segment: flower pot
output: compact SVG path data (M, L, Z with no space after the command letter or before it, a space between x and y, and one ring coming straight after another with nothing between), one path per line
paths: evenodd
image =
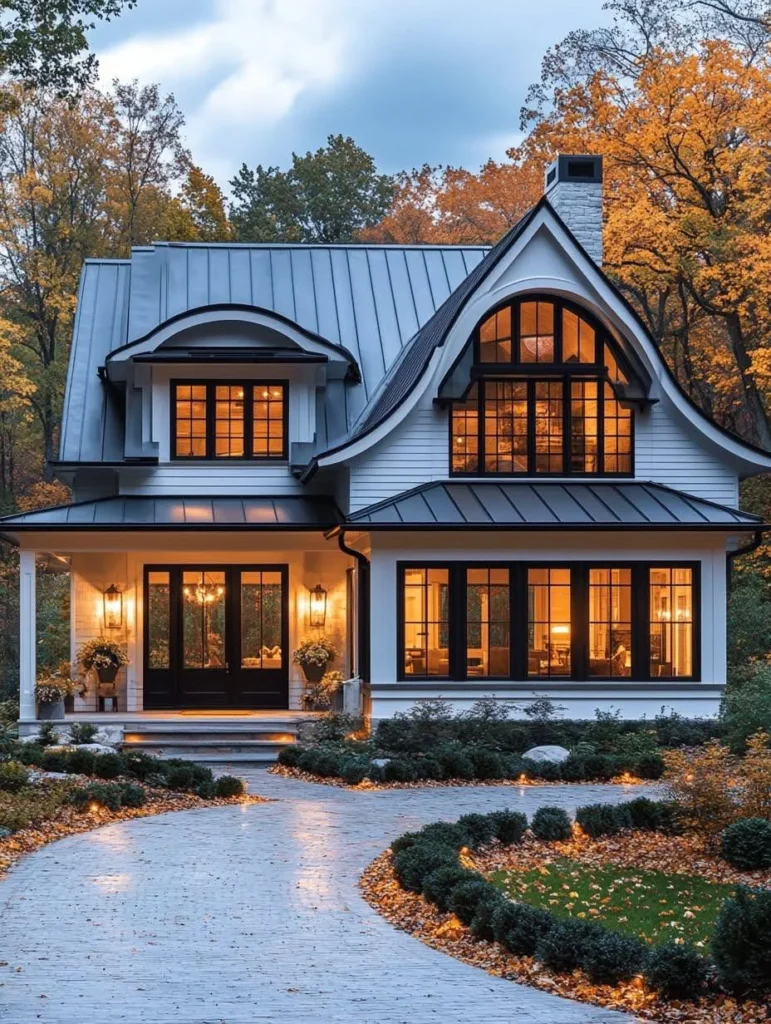
M111 684L115 682L118 671L118 665L112 665L107 667L97 669L97 675L100 683L107 684Z
M38 720L63 720L65 712L64 703L64 699L54 702L39 703L38 708Z
M337 714L342 714L344 710L344 689L342 685L334 692L331 701L331 710Z
M301 666L307 682L317 684L321 681L327 669L327 663L320 665L309 663Z

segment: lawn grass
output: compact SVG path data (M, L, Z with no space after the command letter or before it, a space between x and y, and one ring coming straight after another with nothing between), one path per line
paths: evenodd
M601 922L609 928L638 936L653 944L680 938L701 948L708 947L716 918L723 901L733 894L735 886L710 882L698 877L604 865L597 867L566 859L559 859L527 871L496 871L489 879L512 899L545 909L560 917L574 917Z

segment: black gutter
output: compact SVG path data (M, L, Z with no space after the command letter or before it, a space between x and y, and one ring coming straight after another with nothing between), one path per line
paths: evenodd
M752 541L732 552L728 552L726 556L727 572L727 590L729 593L733 584L734 568L734 559L742 555L751 553L756 550L762 544L763 538L763 531L771 528L765 526L758 528Z
M357 667L359 675L362 681L369 684L370 680L370 560L361 552L346 545L344 529L340 529L337 535L338 545L341 551L356 560L358 571L358 583L357 594L358 598L357 619L358 632L357 643Z

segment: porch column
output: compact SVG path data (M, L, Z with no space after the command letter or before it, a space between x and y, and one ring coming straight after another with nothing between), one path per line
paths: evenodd
M34 720L36 716L35 687L36 675L36 551L21 550L19 558L20 577L19 602L20 641L19 648L20 708L20 719Z

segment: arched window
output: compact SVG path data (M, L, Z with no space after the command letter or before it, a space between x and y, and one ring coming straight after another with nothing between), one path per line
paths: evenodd
M561 300L529 296L498 308L477 327L474 339L473 383L463 400L451 402L451 472L456 475L610 475L627 476L633 474L633 412L618 396L630 382L630 372L608 334L578 307Z

